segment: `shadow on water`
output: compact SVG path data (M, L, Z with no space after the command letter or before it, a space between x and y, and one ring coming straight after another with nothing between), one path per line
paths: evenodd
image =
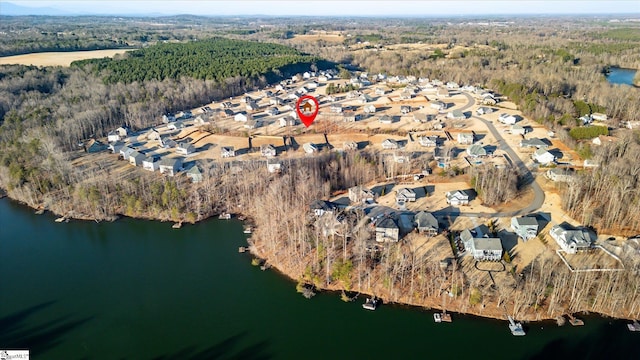
M70 320L69 317L63 317L35 325L31 325L29 319L31 316L46 309L55 303L55 301L48 301L0 318L0 344L2 348L11 349L29 349L32 354L41 354L55 347L61 343L64 336L78 327L92 319L88 318L78 320Z
M214 345L202 350L197 350L195 346L190 346L173 353L154 358L152 360L167 360L172 359L195 360L218 359L238 359L261 360L266 360L273 357L265 351L268 345L267 341L262 341L245 347L239 351L235 350L237 346L246 335L246 333L240 333L233 336L229 337Z

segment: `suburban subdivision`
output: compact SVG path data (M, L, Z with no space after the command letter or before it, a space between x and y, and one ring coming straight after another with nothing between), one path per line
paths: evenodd
M100 222L122 216L170 221L175 229L213 217L243 220L252 264L273 267L298 283L296 287L306 298L321 290L339 291L346 302L363 293L369 297L364 308L375 309L379 303L398 303L437 309L436 321L452 321L447 311L509 320L514 336L524 330L514 319L527 321L557 319L586 311L630 320L640 317L640 258L639 177L638 88L608 85L597 64L603 52L574 45L572 54L545 37L550 24L497 22L459 25L490 31L486 42L469 29L444 25L439 38L381 35L365 25L339 30L329 23L302 30L292 25L282 37L277 24L223 38L217 28L210 38L147 42L119 57L73 61L68 69L5 65L1 90L17 110L3 105L1 184L7 195L36 209L53 211L61 222L77 219ZM314 124L305 127L295 109L301 96L313 96L320 104ZM525 68L573 72L578 80L552 79L547 84L533 79ZM625 44L639 44L637 26L600 36L604 49L624 30ZM638 47L624 46L618 53L620 62L638 68ZM517 44L531 24L541 32L522 56ZM587 82L594 82L606 94L588 92ZM265 29L273 29L272 43L263 41ZM380 63L387 53L397 61L384 66ZM22 76L33 77L33 83L20 83ZM513 40L502 31L513 27ZM402 57L417 57L404 66ZM562 37L579 36L570 29ZM479 72L454 70L464 66ZM459 31L460 41L448 38Z

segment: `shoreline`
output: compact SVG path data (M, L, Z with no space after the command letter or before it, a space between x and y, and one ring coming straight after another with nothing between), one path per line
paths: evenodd
M338 296L344 291L357 294L356 299L359 295L374 296L382 300L383 304L399 306L406 306L412 308L420 308L426 311L435 310L442 311L442 296L425 298L422 304L409 301L392 301L384 294L373 294L353 289L348 291L337 284L319 287L313 286L316 291L332 292ZM471 308L461 312L461 306L453 304L462 300L454 300L446 307L446 311L455 314L469 315L488 319L507 320L503 308L504 304L488 303L480 310ZM595 314L601 317L606 317L621 320L635 320L626 317L584 310L579 310L572 313L555 314L551 316L540 313L528 313L524 316L518 317L518 321L528 323L532 322L555 321L558 317L573 314L590 315ZM112 222L125 217L137 220L142 220L162 222L172 222L174 221L150 216L143 216L133 217L120 214L111 219L100 219L82 214L77 214L71 211L66 214L61 214L51 209L44 209L56 216L77 220L101 222L106 220ZM258 251L250 235L247 239L248 251L252 258L257 258L270 265L271 269L275 270L278 275L284 277L293 284L292 289L295 289L296 278L292 273L288 272L279 264L273 263L268 257ZM42 210L42 206L34 206L13 198L7 193L0 189L0 199L6 197L11 201L33 210ZM234 219L244 218L241 222L245 223L250 222L254 228L256 226L247 215L235 212ZM194 224L208 220L217 220L214 214L190 224Z

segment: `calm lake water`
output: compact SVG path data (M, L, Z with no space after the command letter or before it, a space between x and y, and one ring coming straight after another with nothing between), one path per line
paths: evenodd
M633 69L629 69L612 67L611 66L609 74L606 77L609 83L616 84L633 85L633 80L637 71Z
M585 327L557 327L554 323L528 324L528 336L517 338L510 335L506 322L456 315L452 324L434 324L430 311L389 305L372 312L361 309L362 298L353 303L343 303L337 294L322 293L309 301L295 292L295 284L272 271L262 271L250 265L250 257L236 251L245 241L240 222L213 220L174 231L169 223L123 219L113 223L79 222L55 223L52 215L34 215L30 209L4 199L0 201L0 348L28 348L36 359L411 359L421 359L445 356L457 359L552 359L609 359L634 358L640 350L640 333L629 333L624 321L587 317Z

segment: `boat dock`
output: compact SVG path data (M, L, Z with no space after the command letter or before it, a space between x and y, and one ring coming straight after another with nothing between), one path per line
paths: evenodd
M582 326L584 325L584 321L580 319L578 319L574 317L570 314L568 314L569 322L572 326Z
M508 316L509 325L508 325L512 335L517 336L522 336L526 335L521 323L519 322L515 322L513 318L510 316Z
M239 253L243 253L249 250L249 248L247 247L240 246L238 251Z
M373 297L374 298L367 298L365 302L362 306L364 309L369 310L376 310L376 309L378 305L379 301L377 298Z
M173 229L178 229L182 227L182 222L176 222L178 223L174 223L172 226Z
M640 322L639 324L637 320L636 322L635 320L631 323L626 325L628 326L629 331L634 332L640 332Z

